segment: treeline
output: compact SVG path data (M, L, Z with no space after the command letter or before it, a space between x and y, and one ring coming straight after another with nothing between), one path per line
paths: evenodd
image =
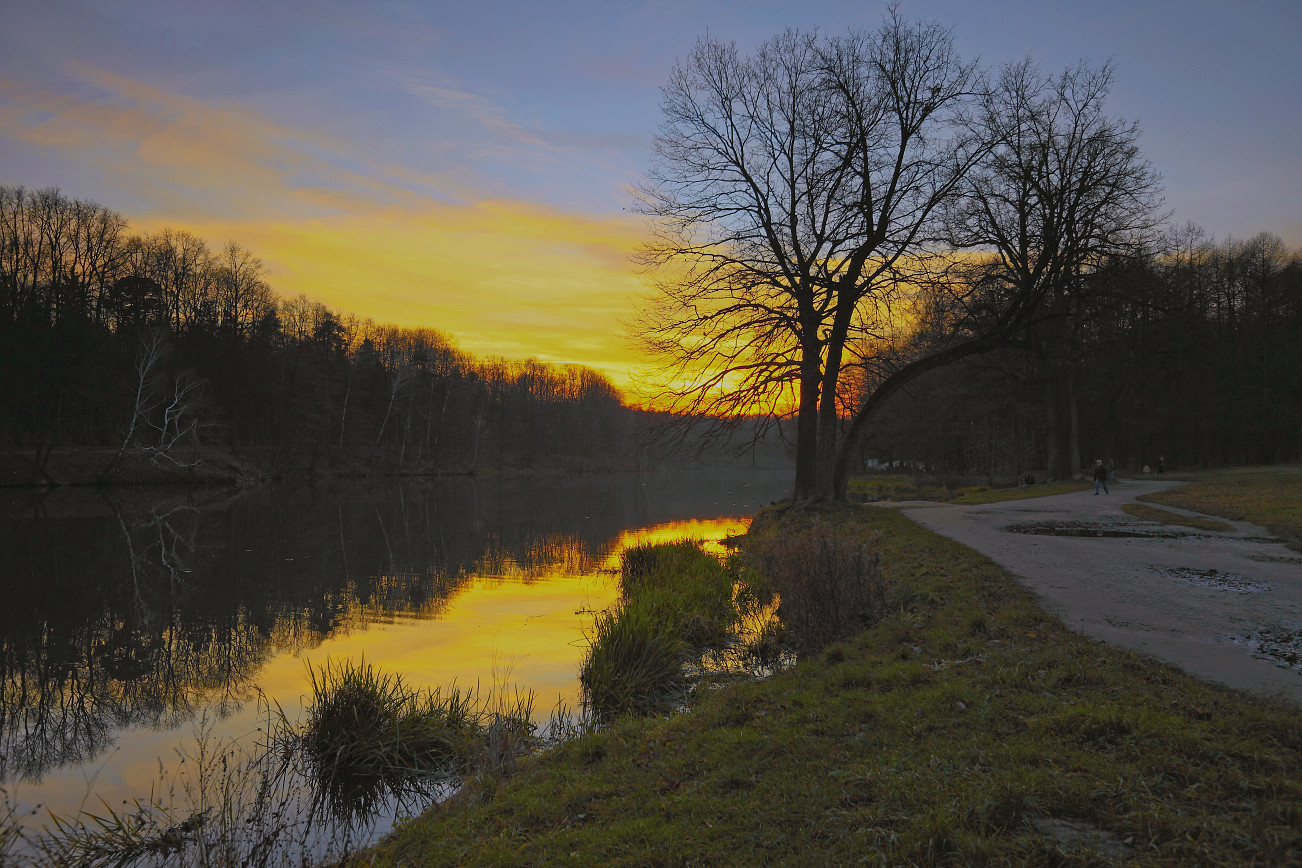
M1246 241L1211 242L1194 226L1172 234L1164 250L1109 262L1089 275L1074 309L1040 327L1055 330L1050 348L1033 335L1028 349L1002 351L932 372L911 388L911 400L892 399L866 445L865 458L902 462L948 474L1011 478L1030 473L1044 478L1058 451L1066 450L1066 466L1082 468L1097 459L1136 471L1165 457L1167 467L1202 467L1236 463L1267 463L1302 460L1302 252L1288 249L1278 237L1265 233ZM925 326L913 339L925 340ZM911 357L907 345L898 356Z
M552 466L612 466L627 459L636 418L609 380L587 368L469 357L435 329L395 327L335 311L304 297L278 298L267 282L263 262L234 241L215 252L201 239L182 230L133 235L124 216L96 203L69 198L56 190L0 186L0 452L30 455L33 478L40 479L52 455L68 449L97 452L96 477L106 480L139 475L143 467L174 473L212 465L216 453L272 475L371 470L468 473Z

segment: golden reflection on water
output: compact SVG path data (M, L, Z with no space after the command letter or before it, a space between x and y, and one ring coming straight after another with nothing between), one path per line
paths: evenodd
M711 519L693 519L666 523L649 527L627 530L621 533L602 565L604 569L616 570L620 567L623 551L632 546L692 540L701 540L705 551L721 556L728 551L722 540L745 533L750 523L750 517L723 517Z
M252 700L257 690L292 721L301 720L309 698L308 666L321 667L328 660L360 659L400 676L413 687L478 686L482 692L534 691L534 719L544 724L558 705L576 710L580 701L578 675L594 613L614 604L619 592L618 571L623 550L633 545L694 539L702 541L708 552L724 553L720 540L746 532L749 517L675 521L624 532L601 551L591 551L575 536L542 537L518 558L493 545L472 568L452 577L432 571L382 576L364 600L352 584L335 593L329 603L333 616L327 629L307 609L282 611L264 635L250 624L240 623L240 654L210 655L186 646L196 695L153 726L122 730L115 735L116 749L91 769L71 765L54 770L40 783L39 801L55 814L74 814L80 805L98 805L100 797L113 804L165 787L178 745L192 740L193 720L204 704L217 721L211 734L220 739L256 739L266 723L266 706Z
M721 539L746 532L749 517L677 521L623 532L604 552L591 552L577 537L555 536L539 539L520 559L491 547L470 573L456 578L452 592L424 605L402 605L413 579L385 577L380 587L395 590L384 605L340 597L339 627L317 643L290 640L280 647L297 647L297 653L280 655L268 662L258 680L267 695L276 697L284 709L301 709L306 687L305 661L318 668L328 660L359 659L400 675L412 686L478 686L482 690L531 690L536 694L535 719L543 723L558 704L573 709L580 704L578 670L586 651L585 637L595 613L613 604L619 594L618 571L623 551L633 545L693 539L700 540L708 551L725 552Z

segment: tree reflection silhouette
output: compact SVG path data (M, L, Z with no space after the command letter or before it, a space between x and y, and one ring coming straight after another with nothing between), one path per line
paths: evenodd
M0 773L4 780L38 781L56 767L93 761L111 747L119 731L129 728L171 729L207 710L218 718L236 712L254 697L256 677L270 656L313 649L330 637L396 618L439 618L477 575L531 582L553 573L595 573L626 529L704 514L718 515L719 489L699 473L686 484L650 493L645 481L632 476L603 480L405 481L385 484L343 483L296 488L273 486L242 492L173 489L161 492L107 491L96 500L83 492L55 492L20 508L1 502L0 547L8 557L0 584Z

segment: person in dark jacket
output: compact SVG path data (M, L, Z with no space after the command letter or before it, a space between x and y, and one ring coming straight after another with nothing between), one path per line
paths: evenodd
M1098 496L1100 485L1105 495L1110 494L1107 485L1107 476L1108 472L1101 459L1096 459L1093 475L1096 486L1095 495Z

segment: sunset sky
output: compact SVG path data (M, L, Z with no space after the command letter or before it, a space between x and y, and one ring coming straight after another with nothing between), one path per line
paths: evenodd
M628 190L648 165L661 85L673 64L706 31L747 49L789 25L839 32L849 25L877 25L885 4L870 0L775 2L359 2L46 0L7 3L0 33L0 184L59 188L122 212L137 230L188 228L216 247L235 239L266 261L272 288L382 321L441 328L470 353L588 364L624 385L636 361L621 334L642 286L629 257L644 231ZM1053 70L1082 58L1117 64L1112 112L1142 120L1144 151L1165 178L1166 202L1178 224L1192 220L1220 240L1270 231L1302 246L1302 4L1294 0L1111 2L913 0L902 4L903 15L953 24L960 52L992 64L1031 55Z

